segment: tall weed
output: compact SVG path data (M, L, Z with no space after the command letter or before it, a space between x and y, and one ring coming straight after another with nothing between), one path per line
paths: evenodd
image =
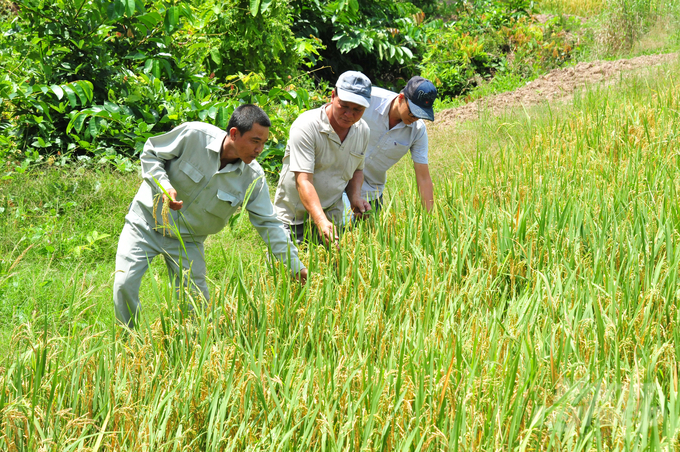
M655 22L667 8L662 0L607 0L601 18L601 26L596 38L600 53L606 55L621 55L629 52L637 41Z

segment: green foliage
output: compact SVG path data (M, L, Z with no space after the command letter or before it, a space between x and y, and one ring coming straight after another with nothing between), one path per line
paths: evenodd
M101 121L90 122L87 132L71 136L65 130L71 118L80 108L111 102L110 92L125 94L134 89L128 78L135 73L158 79L162 76L169 85L181 86L193 70L183 59L172 57L172 52L179 53L173 35L181 26L181 21L192 19L192 10L186 5L165 7L163 3L123 0L109 1L59 0L49 2L34 0L22 0L7 43L12 46L14 53L31 63L18 66L12 75L4 78L0 95L11 103L12 112L17 126L11 134L24 152L30 152L30 148L38 148L40 153L53 154L113 147L117 150L124 150L125 140L119 137L115 142L97 142ZM139 118L148 122L153 116L143 115L151 110L145 105L139 106L134 103L109 107L134 111ZM46 86L65 86L62 93L55 91L48 93ZM85 85L90 87L87 96L83 95Z
M310 107L313 101L306 88L291 88L289 81L298 73L297 66L313 56L320 45L316 40L295 38L290 30L291 14L286 2L248 1L167 4L161 1L21 0L19 13L4 28L0 63L6 70L0 77L0 127L4 144L0 156L21 162L27 167L37 162L87 155L94 156L97 163L108 162L128 170L129 164L125 157L134 158L148 137L163 132L184 121L207 121L224 128L232 111L242 102L259 103L273 118L272 147L264 153L264 166L272 172L278 165L280 143L287 134L288 122L280 119Z
M5 80L0 83L0 96L5 97L13 101L18 113L25 112L23 119L26 130L32 130L37 132L31 137L25 136L26 140L32 139L30 146L39 149L45 149L53 147L62 147L62 139L56 132L60 117L64 116L67 112L80 106L88 105L93 99L93 86L91 82L80 80L65 84L55 85L27 84L29 83L14 84ZM71 150L76 147L74 143L69 143L66 150Z
M528 18L523 18L514 23L511 27L503 27L500 31L500 36L514 58L510 65L510 69L526 78L560 67L572 59L574 53L580 50L578 36L572 32L580 28L580 19L572 17L557 16L544 23L540 24Z
M313 36L319 38L326 46L325 51L320 52L323 59L323 64L331 67L333 71L323 73L333 81L338 74L348 69L361 70L373 79L381 79L390 78L390 72L399 73L403 67L417 60L427 39L428 26L432 28L441 25L441 20L424 24L425 15L413 2L386 0L369 0L365 1L351 0L321 1L291 0L296 20L293 29L298 36Z
M444 1L436 0L409 0L412 4L421 10L427 15L434 15L438 13L445 7L448 2Z
M455 96L463 94L495 76L512 73L526 79L564 64L569 61L578 44L578 38L573 32L581 23L576 19L556 17L542 24L528 14L531 4L527 2L495 2L496 7L478 15L475 8L459 10L460 19L449 23L445 31L433 37L423 58L422 75L435 83L443 96Z
M213 1L196 3L202 12L199 25L205 36L199 39L203 43L206 56L204 62L206 70L220 80L232 74L252 72L263 74L270 84L295 73L305 58L315 59L321 45L317 40L307 37L296 38L291 30L293 17L288 1L235 0L221 1Z
M491 73L492 57L484 49L484 38L480 36L471 36L467 34L462 34L453 27L437 36L426 54L424 59L422 76L431 80L438 88L440 95L456 95L466 92L475 82L474 78L476 74L488 77Z
M33 81L47 84L81 79L91 81L95 87L95 102L102 102L107 96L107 90L125 85L119 77L127 70L139 71L161 77L161 72L168 80L179 81L185 78L183 71L194 69L186 66L186 61L172 57L178 53L179 45L172 36L182 27L182 20L191 21L193 16L191 8L185 4L167 7L161 2L125 0L106 1L68 0L20 0L19 20L16 24L17 38L12 42L16 50L24 54L29 61L36 62L24 74Z

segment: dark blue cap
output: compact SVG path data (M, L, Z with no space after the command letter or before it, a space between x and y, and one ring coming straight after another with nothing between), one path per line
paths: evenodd
M437 90L433 83L427 79L419 76L415 76L409 80L403 91L404 95L408 102L409 108L413 115L421 119L427 119L434 122L434 117L433 104L438 95Z

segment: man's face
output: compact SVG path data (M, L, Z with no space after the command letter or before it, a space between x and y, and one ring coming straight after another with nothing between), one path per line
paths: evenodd
M331 100L331 103L333 111L333 118L342 128L348 128L360 120L366 108L356 103L343 101L333 92Z
M419 119L411 113L407 100L401 92L398 97L398 109L401 119L404 124L409 125L415 122Z
M247 164L249 164L259 156L263 149L264 145L268 139L270 129L255 122L250 130L242 134L236 128L232 128L229 132L237 153L240 159Z

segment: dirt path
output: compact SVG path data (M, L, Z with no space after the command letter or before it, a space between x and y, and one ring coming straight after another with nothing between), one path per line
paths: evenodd
M580 87L605 82L622 72L651 67L664 63L672 62L679 57L677 53L642 56L626 60L608 61L600 61L580 63L573 67L554 70L543 76L514 91L479 99L460 107L445 110L437 114L436 122L443 126L478 118L480 106L496 114L520 106L527 107L547 101L553 102L568 101L573 97L574 90Z

